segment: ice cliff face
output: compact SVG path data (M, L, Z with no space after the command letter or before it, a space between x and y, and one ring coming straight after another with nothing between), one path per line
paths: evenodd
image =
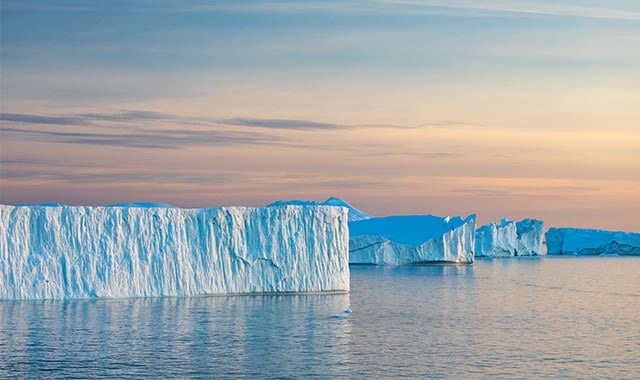
M424 216L398 216L374 218L349 223L350 234L349 247L349 260L351 264L398 265L432 262L472 263L474 258L475 214L464 219L457 217L451 218L426 215Z
M355 208L345 201L339 198L335 197L331 197L323 202L313 201L314 200L308 201L295 200L283 201L277 201L273 203L266 206L267 207L279 206L288 205L311 206L328 206L345 207L349 210L348 214L349 222L367 219L373 217Z
M550 255L600 255L604 254L627 255L640 255L640 233L623 232L589 229L567 228L550 228L546 234L547 253Z
M345 208L316 206L310 207L287 206L264 208L239 207L199 209L120 207L63 207L13 206L1 205L0 210L0 299L58 299L77 298L171 296L265 292L296 292L349 291L347 212Z
M533 219L525 219L517 223L504 218L500 225L493 223L479 227L476 232L475 257L502 257L525 256L543 255L542 246L543 242L544 224L542 221Z
M517 254L517 230L515 222L503 219L501 224L492 223L479 227L476 232L475 249L475 257L510 257Z
M517 252L519 256L527 256L544 255L543 249L544 231L544 222L540 220L526 218L516 223L517 235Z

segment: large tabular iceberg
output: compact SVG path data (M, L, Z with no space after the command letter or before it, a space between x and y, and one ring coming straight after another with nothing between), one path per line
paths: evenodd
M349 291L347 209L339 207L310 207L290 206L263 208L230 207L226 208L192 209L141 207L66 207L11 206L1 205L0 210L0 299L59 299L76 298L170 296L264 292L300 292Z
M533 219L525 219L516 223L504 217L500 224L492 223L479 227L476 232L475 257L502 257L525 256L544 255L542 248L543 242L544 225L542 221Z
M350 235L349 246L350 256L349 260L351 264L400 265L433 262L472 263L474 258L475 223L476 217L472 215L464 219L460 217L440 217L428 215L422 216L394 216L373 218L349 223Z
M547 254L552 255L600 255L604 254L621 255L640 255L640 233L610 231L591 229L565 228L550 228L546 234Z

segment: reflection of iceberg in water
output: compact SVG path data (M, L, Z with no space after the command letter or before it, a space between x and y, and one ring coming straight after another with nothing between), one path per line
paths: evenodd
M350 306L348 293L337 295L303 296L279 296L254 298L247 300L232 298L225 300L229 307L234 307L236 335L230 340L240 344L233 347L235 353L231 356L238 358L233 374L253 378L262 378L270 374L278 374L283 378L294 378L303 373L330 378L347 376L340 364L350 357L351 329L350 316L330 318L334 315L344 315L343 311Z
M294 377L302 373L314 373L324 377L348 377L346 362L351 362L351 316L342 312L351 306L349 294L327 294L323 295L289 295L95 300L18 302L5 302L0 305L0 320L8 333L0 347L0 357L13 365L10 372L37 375L53 370L59 376L93 377L97 373L109 378L134 377L209 377L215 374L225 377L265 378L277 374L283 377ZM0 378L9 377L0 366ZM344 314L340 319L329 318L334 314ZM150 363L149 357L158 358Z

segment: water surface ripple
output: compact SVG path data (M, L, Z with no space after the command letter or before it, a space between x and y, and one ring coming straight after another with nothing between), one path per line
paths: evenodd
M473 266L352 267L352 293L335 295L288 295L22 302L0 302L0 378L128 378L151 377L254 378L400 378L404 377L453 378L636 378L640 372L640 258L605 257L575 258L548 257L477 261ZM354 313L343 313L349 307Z

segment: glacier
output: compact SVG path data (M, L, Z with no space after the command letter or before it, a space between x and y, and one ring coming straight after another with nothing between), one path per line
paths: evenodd
M0 205L0 300L26 300L113 297L142 297L275 292L349 292L348 240L347 208L339 207L311 206L286 206L263 208L235 207L188 209L165 207L126 207L20 206Z
M402 216L376 217L349 223L349 260L351 264L396 265L416 264L431 262L472 263L474 259L474 248L476 215L471 215L464 219L458 216L452 218L429 215L410 215Z
M345 201L337 197L330 197L323 202L312 200L307 201L299 200L280 200L265 206L266 207L282 206L287 205L310 206L325 206L346 207L348 210L348 221L350 222L368 219L373 217L357 209Z
M552 255L640 255L640 233L601 230L595 229L567 228L550 228L545 235L547 248L547 254Z
M500 224L492 223L479 227L476 232L475 253L475 257L499 257L530 256L543 255L544 221L533 219L524 219L518 222L503 218Z

